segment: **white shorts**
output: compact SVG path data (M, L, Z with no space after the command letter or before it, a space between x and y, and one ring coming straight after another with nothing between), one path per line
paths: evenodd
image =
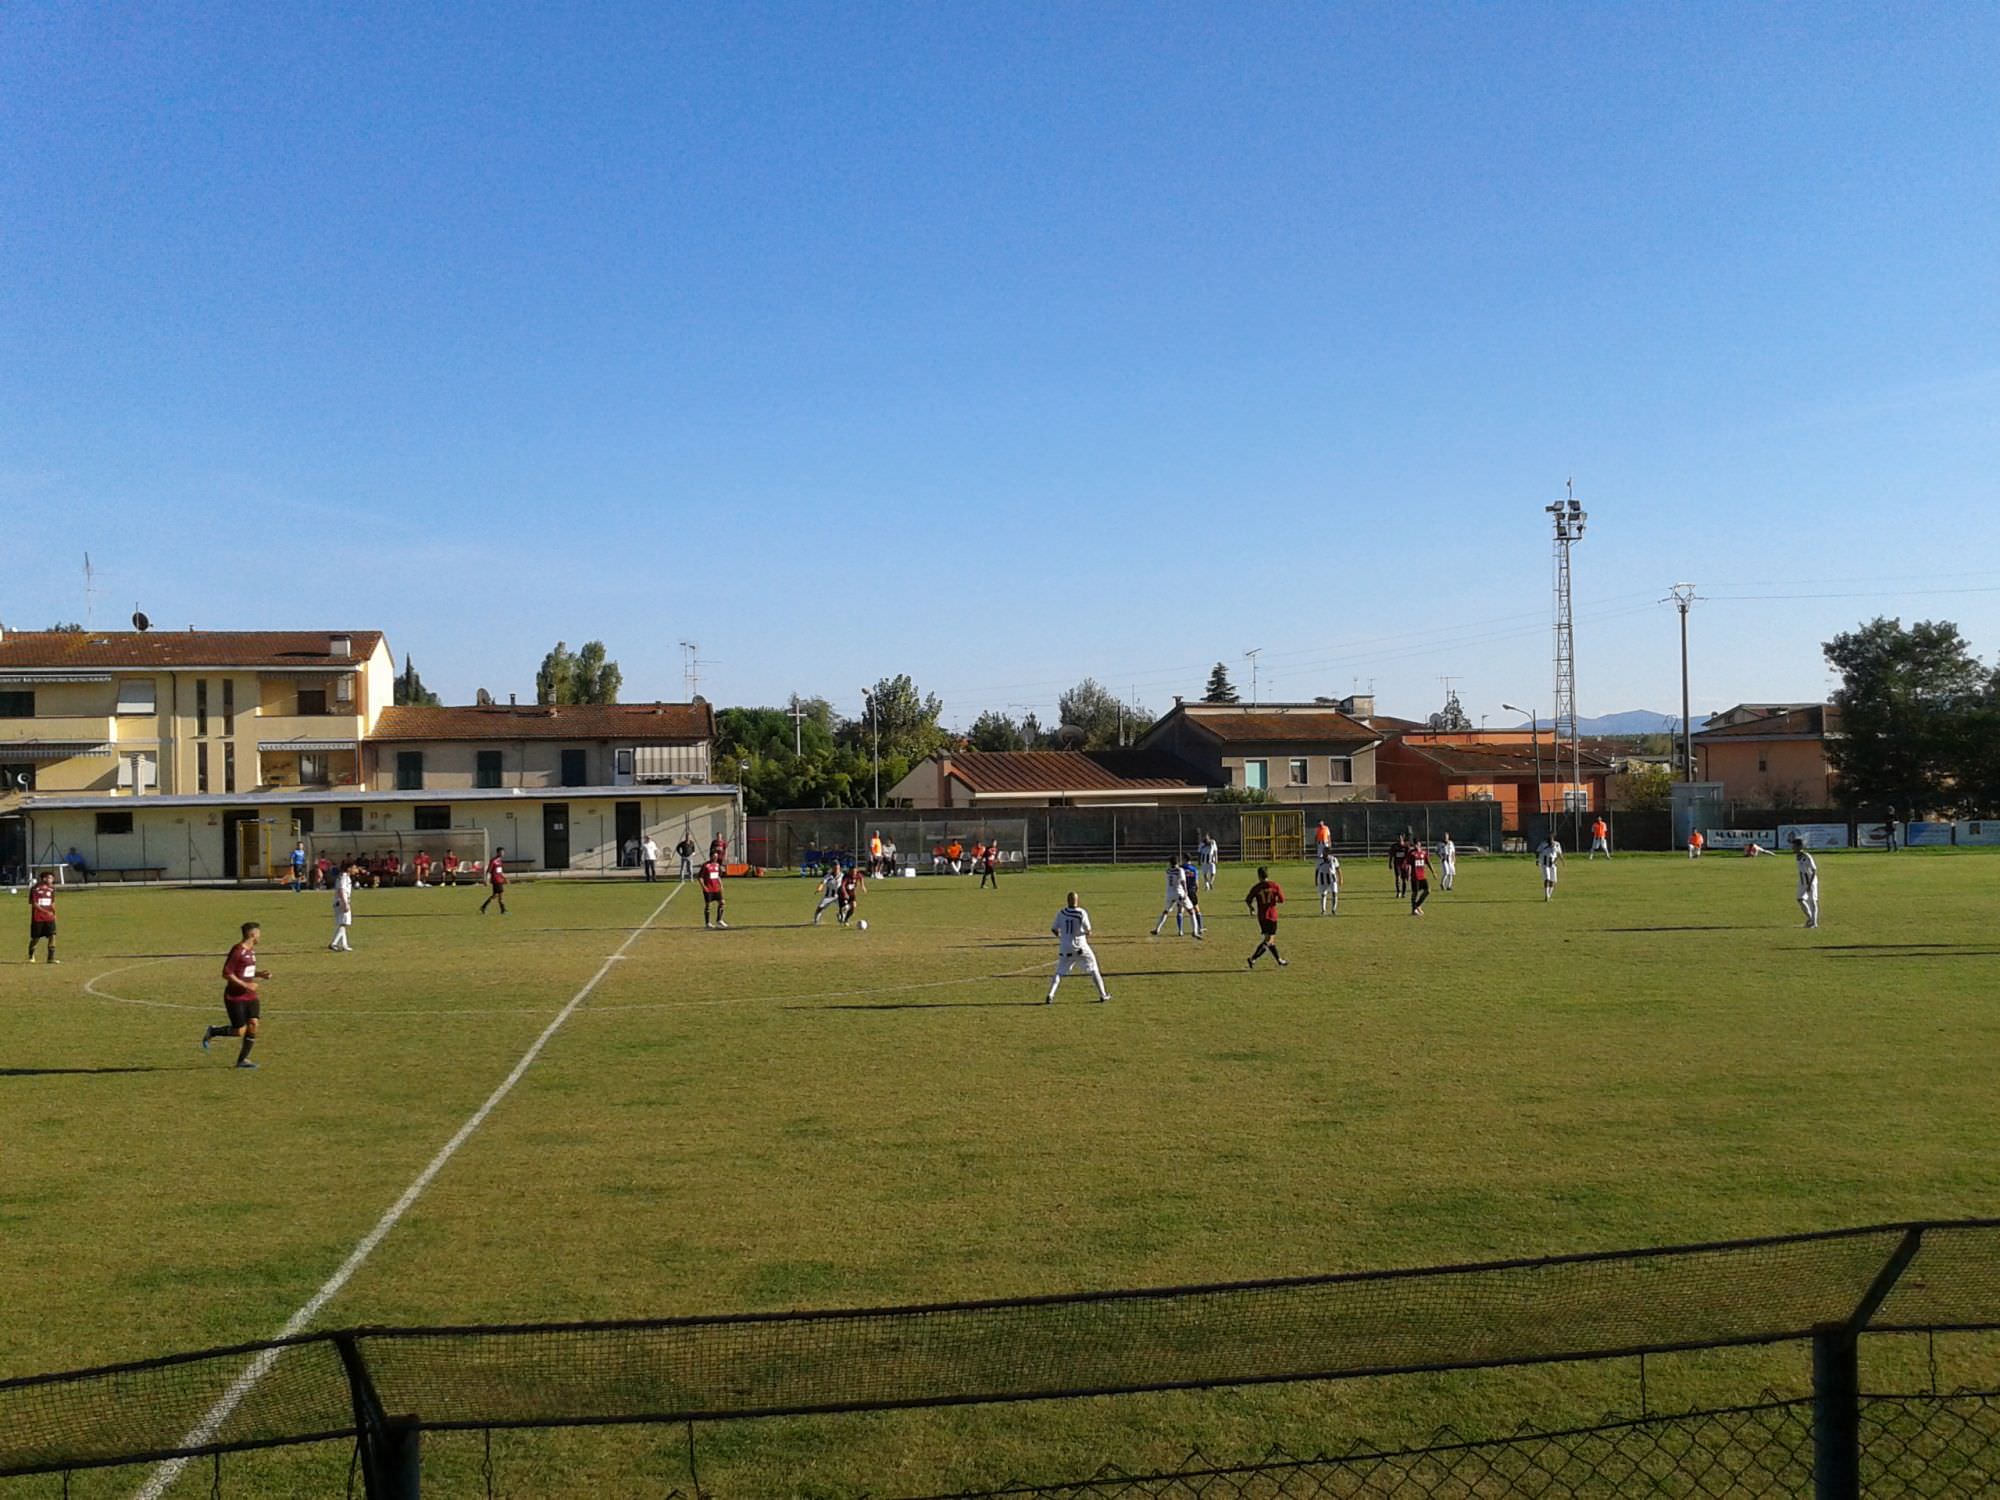
M1059 955L1056 973L1058 978L1066 976L1074 972L1081 972L1088 975L1097 975L1100 971L1093 951L1086 944L1072 952Z
M1557 883L1558 877L1558 866L1548 865L1543 867L1543 879L1545 885L1553 885Z
M1807 900L1818 900L1817 878L1806 881L1800 881L1798 889L1798 899L1802 901Z
M335 913L336 926L341 927L351 926L353 918L351 909Z

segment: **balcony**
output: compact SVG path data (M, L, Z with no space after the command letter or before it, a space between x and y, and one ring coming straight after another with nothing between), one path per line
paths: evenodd
M100 744L116 739L116 721L112 715L42 716L0 719L0 745L29 741ZM135 737L152 738L156 730L156 720L147 716L133 721Z
M260 747L267 751L307 748L319 745L350 749L363 738L363 719L356 713L316 715L268 715L261 713L249 719L239 717L236 729L240 738L253 734Z

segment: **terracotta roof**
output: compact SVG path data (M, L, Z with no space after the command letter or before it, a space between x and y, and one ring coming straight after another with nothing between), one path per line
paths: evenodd
M1480 777L1535 776L1539 767L1544 773L1554 773L1555 767L1547 746L1538 761L1532 746L1479 746L1456 744L1423 744L1406 738L1400 742L1401 748L1429 761L1449 777ZM1610 758L1584 747L1578 757L1584 772L1608 772L1613 768ZM1566 752L1561 763L1565 768L1571 763Z
M1305 709L1254 709L1238 712L1185 712L1187 725L1229 743L1370 744L1382 736L1360 720L1331 708Z
M75 671L193 667L300 667L355 665L366 661L383 639L380 631L163 631L7 632L0 639L0 671L45 669ZM351 642L348 654L336 658L328 653L331 638L344 635Z
M1171 758L1142 751L961 751L948 757L948 774L977 794L1065 794L1134 791L1206 791L1203 782L1191 779Z
M1708 740L1726 738L1780 738L1819 739L1841 733L1840 709L1834 704L1802 706L1760 717L1743 720L1695 732L1694 740Z
M638 743L690 742L713 738L713 712L708 702L565 705L394 706L384 710L372 739L376 741L441 741L550 739L575 740L623 740Z

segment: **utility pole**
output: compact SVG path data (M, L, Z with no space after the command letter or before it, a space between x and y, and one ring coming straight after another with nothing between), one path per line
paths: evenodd
M1258 665L1257 658L1263 648L1253 648L1244 653L1251 665L1253 690L1252 697L1252 707L1256 706L1258 702Z
M800 696L795 693L792 696L792 705L789 712L795 723L795 760L802 758L802 723L804 718L808 716L801 706Z
M874 780L873 807L878 810L881 808L879 718L874 695L871 690L864 688L863 692L873 736L873 770Z
M1562 745L1565 729L1570 740L1572 786L1583 789L1580 761L1580 735L1576 697L1571 570L1571 549L1584 535L1587 514L1575 499L1571 480L1565 498L1544 508L1554 520L1555 616L1554 667L1555 699L1552 721L1555 766L1561 781ZM1580 843L1580 809L1572 838L1573 846Z
M1692 603L1696 601L1695 585L1683 582L1672 585L1668 598L1676 605L1680 619L1680 634L1682 693L1681 737L1682 741L1682 781L1689 782L1694 781L1694 766L1692 757L1689 676L1688 637L1688 617Z

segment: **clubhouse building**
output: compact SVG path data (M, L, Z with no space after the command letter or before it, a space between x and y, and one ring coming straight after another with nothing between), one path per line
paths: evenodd
M717 832L741 849L740 792L712 780L713 713L707 703L422 707L393 704L394 662L381 632L7 632L0 634L0 872L80 860L93 874L128 880L263 880L283 872L296 840L316 851L398 854L406 866L417 848L507 849L511 865L526 871L614 873L647 834L668 850L688 836L704 849Z

